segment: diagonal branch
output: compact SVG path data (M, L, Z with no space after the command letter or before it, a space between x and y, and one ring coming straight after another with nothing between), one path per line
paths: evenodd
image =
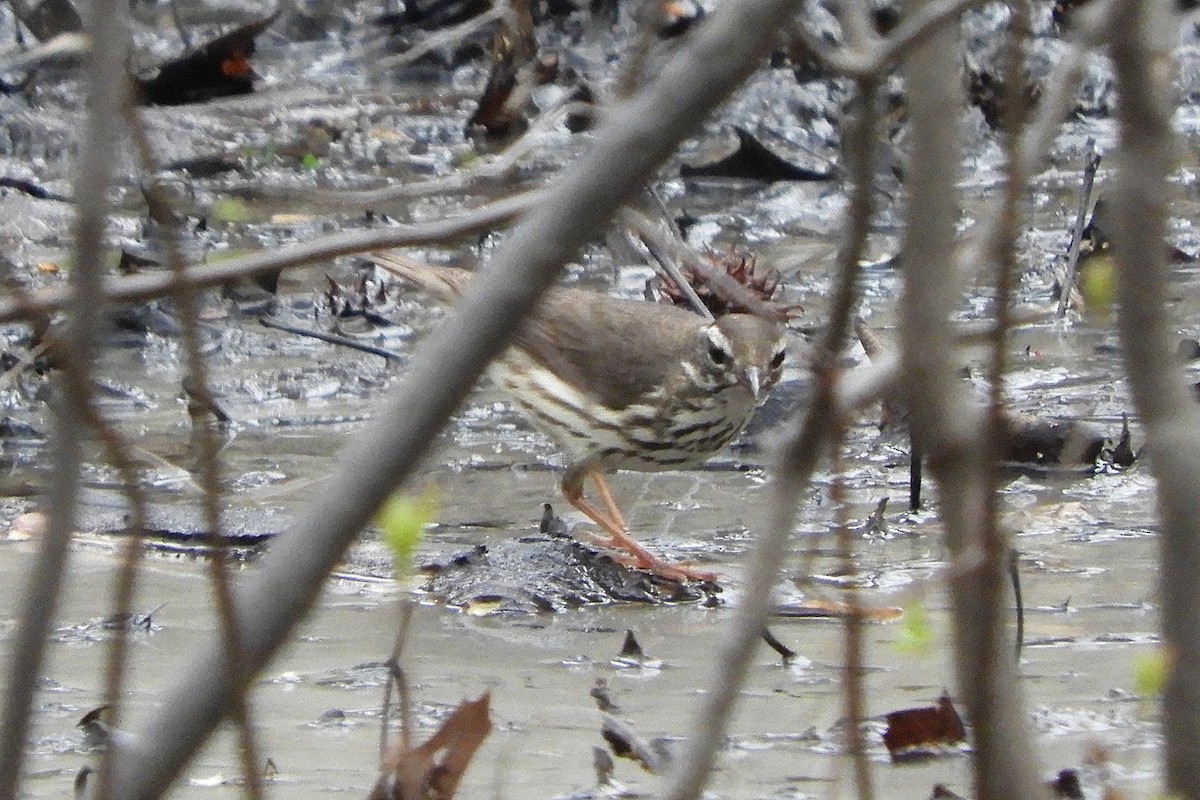
M349 444L325 490L275 542L252 580L236 587L236 616L245 660L243 680L264 666L316 598L323 581L384 497L412 472L452 410L457 407L491 358L498 354L560 268L652 173L686 135L751 72L773 41L762 33L777 30L796 7L792 0L745 0L722 5L697 31L694 40L662 69L656 81L616 111L593 148L547 193L463 295L457 310L415 355L412 370L371 427ZM135 743L114 751L114 796L139 799L159 796L222 719L245 684L230 686L219 642L203 646L157 713L136 729Z
M962 106L955 32L943 29L911 55L904 67L909 100L913 163L921 165L909 175L903 252L904 288L900 309L902 352L911 428L941 489L941 513L951 558L959 567L950 577L958 682L975 730L974 757L976 796L982 800L1013 797L1034 798L1044 795L1025 722L1020 690L997 599L1004 585L1004 559L995 556L996 520L990 470L994 469L986 434L986 416L956 374L953 318L961 296L963 274L955 266L955 229L959 213L954 186L963 152L958 120ZM1003 204L992 225L1004 234Z
M752 657L771 610L775 585L793 527L798 501L830 444L830 436L839 425L830 424L840 410L856 411L855 401L869 399L870 392L846 392L841 390L837 362L847 336L856 299L859 264L866 245L873 205L871 163L878 116L874 82L865 80L859 84L860 114L848 130L847 156L855 186L852 194L845 242L838 252L837 279L828 323L816 353L817 393L803 420L788 437L781 450L765 532L756 543L748 564L745 592L723 642L713 672L714 685L699 709L693 735L664 795L667 800L693 800L699 797L711 771L737 696L745 680ZM895 365L891 361L869 386L874 389L886 384Z

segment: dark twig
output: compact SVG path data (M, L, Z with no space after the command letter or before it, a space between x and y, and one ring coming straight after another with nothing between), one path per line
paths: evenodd
M258 322L265 327L299 336L302 336L353 349L373 355L379 356L391 362L402 360L402 355L396 352L357 341L351 338L285 324L266 317L260 317Z
M1015 622L1015 655L1019 659L1024 644L1025 618L1020 576L1019 550L1010 547L1008 563L1009 576L1013 592L1016 617Z
M1059 300L1056 311L1056 316L1061 319L1065 316L1076 283L1081 242L1086 225L1094 180L1101 158L1095 149L1096 143L1094 138L1089 137L1085 146L1084 170L1081 183L1076 216L1068 249L1065 276L1062 281Z
M762 634L763 641L780 656L786 666L795 657L796 653L775 636L773 632L768 627L764 627Z

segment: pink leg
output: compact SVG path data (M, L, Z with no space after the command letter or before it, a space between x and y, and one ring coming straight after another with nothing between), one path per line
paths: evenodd
M643 547L629 534L623 517L613 498L602 473L594 468L577 469L573 466L568 468L563 480L562 491L568 502L595 522L610 537L601 544L625 550L629 555L628 563L639 568L648 570L672 580L715 580L716 574L664 562ZM605 511L598 509L583 498L583 480L585 476L591 477Z

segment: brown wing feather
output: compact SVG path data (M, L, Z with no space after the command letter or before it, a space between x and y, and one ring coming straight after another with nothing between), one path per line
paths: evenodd
M563 380L613 408L625 407L664 385L666 374L677 369L698 329L706 323L703 317L669 306L607 296L580 289L558 288L548 291L534 316L523 324L514 343L549 368ZM470 271L447 267L432 267L397 252L377 253L369 256L380 267L421 287L442 301L453 302L474 276Z
M516 344L547 365L561 378L611 407L621 408L638 401L654 390L663 386L667 374L678 369L678 361L689 351L690 342L705 321L699 316L671 307L641 301L613 298L579 289L556 289L548 293L537 314L523 325L516 338Z
M471 271L449 267L433 267L398 252L374 252L368 256L375 264L392 273L415 284L444 302L450 303L461 294L472 277Z

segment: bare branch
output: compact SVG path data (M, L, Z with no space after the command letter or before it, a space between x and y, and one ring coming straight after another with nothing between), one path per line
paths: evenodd
M80 198L75 234L76 266L71 275L67 340L73 343L66 361L60 396L55 404L56 434L50 457L54 474L46 498L49 521L22 605L20 628L14 640L0 736L0 798L15 798L20 778L32 701L40 678L46 638L54 618L67 560L70 538L74 530L83 433L87 426L78 403L87 400L88 375L100 337L104 310L101 294L101 258L108 211L107 190L122 139L119 110L129 91L124 65L129 39L120 1L97 0L92 9L92 37L107 44L90 53L89 113L83 132L75 196Z
M1194 579L1200 567L1200 495L1195 488L1200 481L1200 415L1171 359L1167 273L1164 254L1168 204L1172 194L1166 178L1175 167L1178 145L1171 127L1174 66L1169 55L1177 24L1161 3L1126 0L1112 8L1109 38L1120 101L1118 107L1120 147L1115 157L1117 179L1113 191L1113 251L1117 263L1120 336L1133 399L1146 430L1151 468L1157 480L1158 509L1161 519L1160 545L1163 642L1171 657L1162 699L1167 792L1182 797L1200 797L1200 724L1195 713L1200 706L1200 685L1193 679L1200 664L1200 630L1195 623L1196 608L1200 608L1200 584Z
M982 409L973 403L957 375L952 317L961 295L961 276L955 261L955 227L958 221L955 185L962 154L959 126L962 104L955 32L944 28L911 54L906 64L913 162L922 166L909 174L906 229L903 251L905 287L901 304L901 339L909 416L914 438L928 457L930 469L942 489L941 512L952 560L963 566L948 581L953 602L958 681L975 730L974 759L976 795L981 800L1045 796L1031 747L1014 666L995 601L1004 585L1004 559L987 558L996 539L990 472L993 468ZM992 221L1001 232L1011 230L1003 218Z
M181 276L157 273L106 279L98 296L113 302L141 302L168 295L183 284L195 290L219 285L234 280L346 255L407 245L443 243L508 222L543 200L543 192L531 192L496 201L474 210L445 220L342 233L210 264L189 267ZM65 307L70 292L65 288L55 288L27 296L0 300L0 322L22 321L45 316Z
M814 367L819 379L816 396L802 421L783 445L770 501L769 517L751 555L746 576L746 589L715 663L713 684L697 713L695 731L664 795L665 800L694 800L699 797L713 765L736 698L746 678L751 659L773 604L775 582L785 557L799 499L830 442L830 433L839 426L829 424L839 399L837 360L850 328L860 261L865 250L872 208L871 160L878 121L874 101L875 84L866 80L860 86L860 112L848 130L848 161L854 183L845 242L838 255L837 278L829 321L819 347Z

